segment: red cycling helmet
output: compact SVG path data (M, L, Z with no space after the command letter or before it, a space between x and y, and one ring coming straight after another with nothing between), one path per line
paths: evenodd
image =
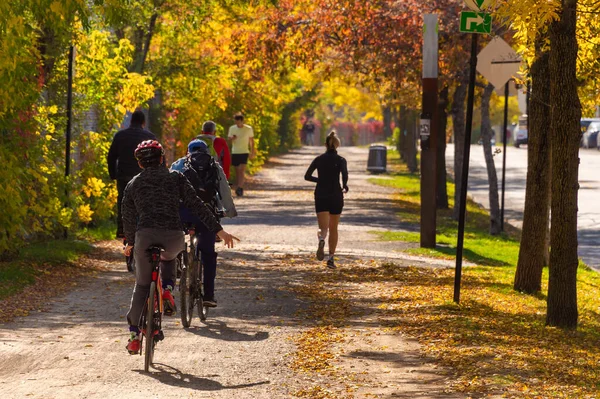
M160 157L164 155L164 150L162 146L158 141L154 140L147 140L140 143L137 147L134 153L135 158L139 161L144 160L148 160Z

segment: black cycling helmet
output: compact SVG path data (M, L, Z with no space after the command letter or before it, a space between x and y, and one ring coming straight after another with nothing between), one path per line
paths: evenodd
M215 133L216 129L216 125L215 122L208 120L210 121L205 121L202 126L202 132L211 134Z
M162 146L158 141L154 140L147 140L140 143L137 147L134 153L135 158L139 161L144 161L159 158L164 155L164 150Z

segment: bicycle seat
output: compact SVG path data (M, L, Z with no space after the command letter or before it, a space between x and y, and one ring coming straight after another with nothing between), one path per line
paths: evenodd
M164 252L165 250L165 249L162 245L158 244L152 244L154 245L150 245L147 250L149 252Z

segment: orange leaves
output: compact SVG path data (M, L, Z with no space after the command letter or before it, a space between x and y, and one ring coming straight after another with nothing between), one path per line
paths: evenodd
M292 365L292 369L308 372L320 373L332 369L332 361L335 357L331 348L332 344L342 340L343 335L339 329L329 325L330 326L318 327L306 331L294 340L298 348Z

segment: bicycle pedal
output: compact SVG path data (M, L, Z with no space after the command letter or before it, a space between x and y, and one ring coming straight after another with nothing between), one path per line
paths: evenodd
M157 341L160 341L164 339L164 334L162 330L159 330L155 337L156 342Z

